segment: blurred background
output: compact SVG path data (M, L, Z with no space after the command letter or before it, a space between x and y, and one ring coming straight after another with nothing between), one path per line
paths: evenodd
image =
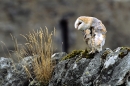
M17 38L18 42L19 43L23 43L26 41L19 35L21 34L25 35L26 34L30 31L42 28L43 29L45 29L45 25L49 30L50 32L54 30L55 27L56 31L56 34L54 38L54 48L55 52L59 52L64 51L69 53L70 52L75 49L80 50L80 49L84 49L86 48L86 44L83 40L83 33L74 29L74 23L76 19L80 16L89 16L96 17L101 20L106 27L107 29L107 34L105 46L102 48L109 48L114 49L121 46L130 46L130 1L128 0L0 0L0 39L1 43L0 52L0 56L4 56L7 52L8 53L6 49L8 48L10 50L14 50L14 43L11 38L10 34L11 34Z

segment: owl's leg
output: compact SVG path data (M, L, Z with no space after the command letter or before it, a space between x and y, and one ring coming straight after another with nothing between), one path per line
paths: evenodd
M95 53L96 49L94 37L93 35L90 40L91 40L90 46L91 50L89 53L90 54Z
M102 51L102 47L97 47L95 50L95 48L90 51L89 54L94 54L94 53Z
M98 52L102 51L102 46L100 45L97 46L97 50Z

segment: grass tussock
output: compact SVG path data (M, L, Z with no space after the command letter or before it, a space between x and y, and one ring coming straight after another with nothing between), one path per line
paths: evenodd
M51 55L53 54L52 39L53 34L55 34L55 31L51 33L49 33L47 28L43 30L41 29L36 31L30 32L28 33L30 34L25 35L21 35L26 39L26 43L19 48L19 46L17 42L18 41L15 41L15 45L16 51L18 57L22 58L26 56L34 56L35 59L34 60L33 68L34 72L33 70L35 77L35 79L39 82L45 85L47 85L51 77L54 65L52 62Z

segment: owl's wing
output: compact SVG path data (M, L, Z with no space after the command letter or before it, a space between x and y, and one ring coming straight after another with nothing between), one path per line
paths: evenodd
M101 23L102 28L102 32L101 30L102 34L106 34L107 31L105 26L103 26L105 25Z
M95 18L93 18L92 25L90 25L94 28L95 32L99 33L106 34L106 32L107 32L105 27L99 19Z

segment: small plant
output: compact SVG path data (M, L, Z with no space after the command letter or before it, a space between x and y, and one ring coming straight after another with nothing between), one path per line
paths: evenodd
M48 30L47 28L43 30L41 29L36 31L30 32L28 33L30 34L25 35L21 35L26 39L26 43L19 48L19 44L18 44L16 39L15 41L15 47L16 53L19 58L22 58L26 56L32 56L34 57L33 70L35 78L39 83L42 83L42 85L46 86L48 83L51 77L54 65L54 63L52 63L51 55L53 54L52 39L53 33L55 32L53 32L49 34ZM26 69L29 76L31 75L28 72L29 71L27 67Z

